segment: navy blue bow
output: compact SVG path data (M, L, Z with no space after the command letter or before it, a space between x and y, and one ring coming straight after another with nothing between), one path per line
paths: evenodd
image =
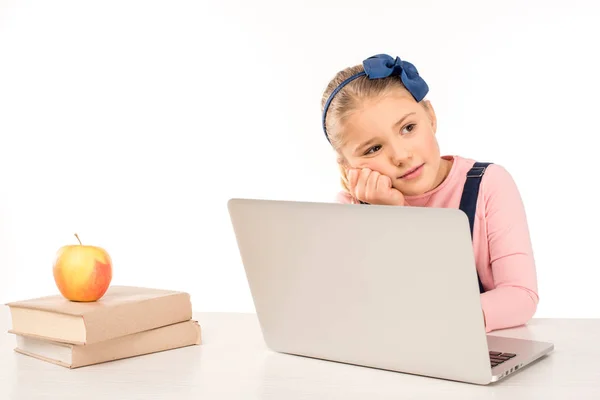
M322 126L328 141L330 141L326 129L326 117L327 111L331 102L337 93L347 84L357 78L365 75L370 79L379 79L391 76L399 76L403 84L415 99L418 103L425 97L429 90L427 83L421 78L415 66L409 62L403 61L398 57L394 58L386 54L379 54L370 57L363 61L364 72L357 73L343 81L330 95L325 105L322 118Z
M368 58L363 61L364 70L369 79L376 79L385 78L391 76L400 76L402 82L407 89L415 99L418 102L422 100L428 92L429 88L425 81L421 78L415 66L409 62L403 61L398 57L394 58L385 54L380 54Z

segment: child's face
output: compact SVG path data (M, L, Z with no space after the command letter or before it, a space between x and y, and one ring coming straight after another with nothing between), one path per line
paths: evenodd
M360 107L348 116L342 127L343 143L341 150L346 166L352 168L368 168L388 176L392 181L392 186L407 196L421 194L434 188L440 184L444 175L441 166L439 147L435 136L436 130L436 121L435 114L431 106L425 107L414 100L408 93L399 90L384 96L365 100ZM422 165L417 177L402 177L410 170Z

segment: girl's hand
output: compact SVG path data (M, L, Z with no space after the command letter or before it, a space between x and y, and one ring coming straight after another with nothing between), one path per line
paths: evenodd
M405 205L405 200L403 194L392 186L392 182L390 178L368 168L360 169L349 169L347 173L349 188L353 196L359 200L370 204L383 205L395 205L400 206Z

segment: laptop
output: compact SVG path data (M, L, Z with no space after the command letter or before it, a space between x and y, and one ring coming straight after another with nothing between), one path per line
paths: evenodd
M469 225L466 214L457 209L344 204L233 198L228 203L228 210L258 319L266 345L275 352L435 378L484 385L501 380L548 354L555 348L551 343L486 335Z

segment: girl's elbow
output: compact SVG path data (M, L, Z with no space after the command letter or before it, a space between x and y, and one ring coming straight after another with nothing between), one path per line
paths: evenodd
M523 318L522 324L526 324L533 318L536 313L539 302L539 296L535 293L527 290L527 296L525 296L523 301L522 308L523 312L522 313L522 320Z

